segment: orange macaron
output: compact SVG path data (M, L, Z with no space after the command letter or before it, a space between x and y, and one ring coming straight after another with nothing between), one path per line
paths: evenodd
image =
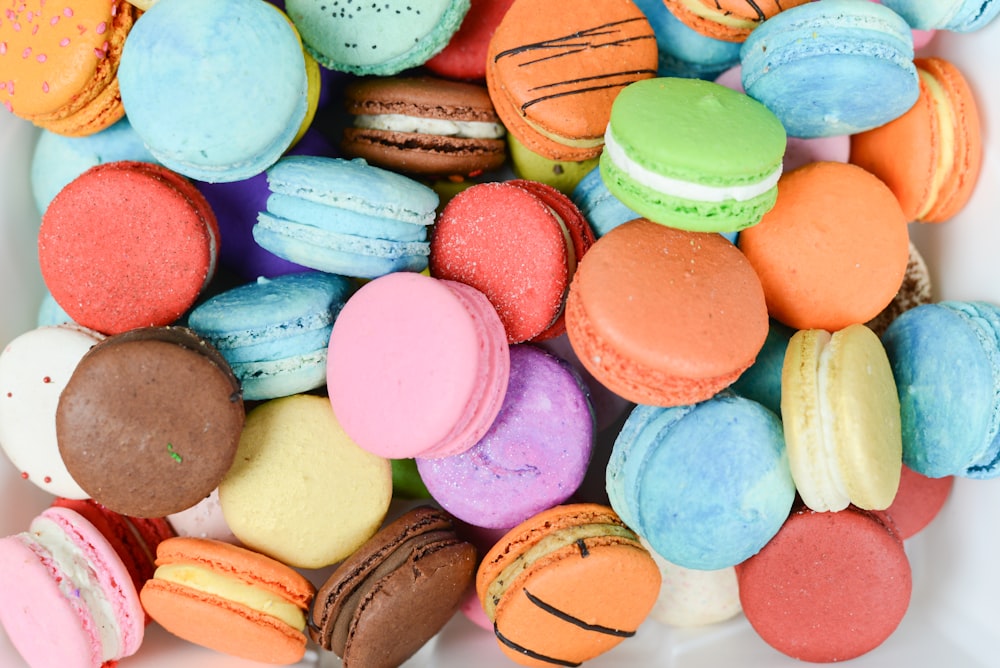
M970 198L978 178L983 157L983 145L978 107L970 86L957 66L941 57L919 58L914 61L920 80L920 93L916 104L899 118L877 128L852 136L850 160L876 175L887 184L899 200L908 221L943 222L957 214Z
M123 0L87 0L69 3L48 3L44 0L24 0L10 5L0 23L0 102L12 113L50 131L67 136L89 135L112 125L124 115L117 79L118 64L125 39L133 24L137 10Z
M855 165L835 162L816 162L784 174L779 181L776 204L757 225L740 233L739 246L760 278L771 317L793 328L835 331L856 323L864 323L874 317L894 299L902 283L909 259L909 244L907 222L899 203L889 188L874 175Z

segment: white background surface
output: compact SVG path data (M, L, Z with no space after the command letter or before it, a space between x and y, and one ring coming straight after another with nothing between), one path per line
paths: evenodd
M1000 481L959 481L944 511L928 530L907 542L914 573L914 591L910 610L897 632L882 647L848 664L854 668L905 666L912 668L992 668L1000 665L1000 656L993 643L1000 635L1000 582L994 565L1000 550ZM986 149L981 181L971 202L958 217L940 226L913 226L913 236L932 270L939 298L980 299L1000 303L1000 105L1000 24L999 20L985 30L971 35L938 35L927 52L948 57L960 67L972 84L980 105ZM36 133L32 127L0 110L0 346L33 326L41 288L35 248L38 219L28 190L28 160ZM647 621L636 637L587 665L596 668L627 666L777 668L805 665L780 655L759 640L742 616L724 624L697 630L677 630ZM458 615L407 667L488 668L513 665L499 653L492 636ZM153 624L138 655L121 661L122 668L232 668L258 665L178 642ZM24 531L30 518L49 503L47 495L18 479L7 459L0 456L0 535ZM9 668L24 666L4 635L0 633L0 665ZM333 655L311 649L303 665L338 666Z

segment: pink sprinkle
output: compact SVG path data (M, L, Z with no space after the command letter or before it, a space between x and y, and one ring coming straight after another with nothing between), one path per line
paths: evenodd
M42 90L45 94L49 92L49 86L48 82L43 81L42 86Z
M63 9L63 15L67 17L71 17L75 14L74 13L71 7L67 7Z
M65 37L60 40L59 45L62 47L69 45L70 41L69 37Z
M27 58L30 56L31 52L31 47L29 46L24 49L22 53L22 58Z
M104 34L106 30L107 26L106 22L101 22L96 26L96 30L95 28L97 34Z
M47 58L46 54L38 54L36 57L36 61L40 63L42 63L46 62Z

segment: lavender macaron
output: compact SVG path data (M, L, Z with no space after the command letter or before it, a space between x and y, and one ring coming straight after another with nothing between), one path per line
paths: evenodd
M576 491L583 479L591 457L595 432L593 412L586 387L566 362L534 345L523 344L510 347L510 377L503 404L491 428L477 444L462 454L436 459L417 459L418 470L433 499L460 520L478 527L501 529L513 527L536 513L565 501Z

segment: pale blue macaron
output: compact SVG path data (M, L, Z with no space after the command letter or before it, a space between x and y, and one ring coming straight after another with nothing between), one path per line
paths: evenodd
M1000 306L983 302L944 301L915 307L898 316L884 332L882 339L895 379L900 403L904 463L918 473L935 478L953 475L972 478L991 478L1000 476Z
M206 300L189 314L188 326L215 346L227 361L241 383L244 399L264 400L312 390L325 384L327 351L333 324L343 305L356 288L356 284L346 277L320 272L302 272L271 278L262 278L226 291Z
M698 404L666 408L639 405L632 411L615 441L606 472L606 486L611 506L659 555L673 563L692 569L711 570L736 565L759 551L779 531L796 497L785 447L782 426L776 414L756 402L727 392Z
M883 5L865 0L825 0L795 6L768 19L751 32L741 49L742 83L747 93L770 109L781 121L789 136L807 138L853 134L880 126L900 116L912 107L919 95L920 83L913 61L914 51L911 28L898 14Z
M882 4L892 9L905 19L913 29L927 30L937 29L958 32L971 32L981 29L994 20L1000 11L1000 3L995 0L882 0Z
M672 76L713 80L724 71L739 63L741 44L708 37L692 29L679 20L667 8L663 0L634 0L636 4L645 15L654 31L659 52L658 75L662 77Z
M260 0L172 0L155 4L136 21L124 45L118 75L122 101L132 125L159 163L190 178L211 182L237 181L258 173L276 161L291 144L307 113L307 80L304 50L293 26L276 7Z
M373 278L396 271L421 271L427 268L429 253L428 228L434 221L440 197L432 189L406 176L370 165L360 159L351 160L308 156L286 156L266 171L270 192L265 211L260 212L252 233L258 244L276 255L309 268L358 278Z

